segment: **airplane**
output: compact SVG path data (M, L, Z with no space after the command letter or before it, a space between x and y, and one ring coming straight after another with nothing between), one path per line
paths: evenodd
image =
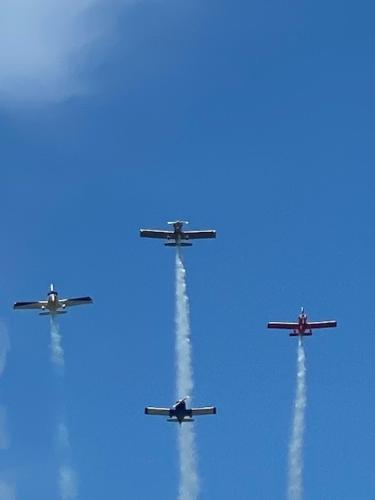
M40 315L52 315L68 313L67 312L66 308L72 306L90 304L93 302L91 297L88 296L76 298L69 298L59 299L57 291L54 288L53 284L50 284L50 290L47 296L47 300L43 300L30 302L16 302L13 306L14 310L25 309L41 309Z
M184 422L193 422L194 420L192 417L196 415L209 415L216 414L216 407L206 407L186 409L186 400L188 397L179 400L170 408L145 407L145 414L151 415L155 415L168 416L167 422L172 422L179 423L180 425Z
M298 322L269 322L267 327L273 329L291 329L294 331L288 335L292 336L312 336L312 329L328 328L337 326L337 321L333 320L314 322L309 321L303 307L302 306L300 315L298 317Z
M188 223L188 221L183 221L179 220L166 223L171 226L173 226L173 230L166 231L162 230L140 229L140 236L142 237L166 239L168 240L165 246L169 246L173 247L178 246L192 246L189 240L195 239L216 238L216 230L183 231L183 225Z

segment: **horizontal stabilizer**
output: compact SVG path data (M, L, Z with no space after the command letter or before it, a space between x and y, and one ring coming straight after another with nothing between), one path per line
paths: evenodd
M194 422L194 419L190 418L184 418L181 422L176 418L171 418L166 420L168 421L166 422L181 423Z
M55 312L45 311L41 312L38 314L44 316L51 315L56 315L65 314L69 311L63 310L59 311L53 311Z
M165 243L165 246L172 247L180 246L181 247L185 247L192 246L192 243L181 242L179 243L173 242L172 242Z
M295 332L291 333L288 335L292 337L307 336L312 336L312 332L308 332L300 333L296 332L294 333Z

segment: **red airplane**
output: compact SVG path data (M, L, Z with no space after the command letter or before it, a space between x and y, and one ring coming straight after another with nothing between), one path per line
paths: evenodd
M267 326L268 328L277 329L292 329L293 331L288 335L293 336L312 336L312 329L325 328L336 327L338 322L334 320L315 322L308 321L306 313L305 314L304 309L302 306L300 315L298 317L298 322L269 322Z

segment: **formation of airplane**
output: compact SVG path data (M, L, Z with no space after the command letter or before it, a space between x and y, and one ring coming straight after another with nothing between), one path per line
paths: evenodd
M298 317L297 322L269 322L267 327L273 329L283 329L292 330L292 332L288 335L293 336L311 336L313 329L331 328L337 326L337 321L333 320L329 320L314 322L309 321L303 307L302 306L301 311Z
M205 407L186 409L186 401L187 397L179 400L170 408L150 407L145 407L145 414L150 415L166 416L169 417L166 421L180 424L194 421L193 416L204 415L211 415L216 414L216 407Z
M41 315L52 315L63 314L67 312L67 307L90 304L93 302L92 298L88 296L75 298L68 298L58 299L58 292L54 288L53 284L50 285L50 290L47 295L47 300L32 301L24 302L16 302L13 307L15 310L30 309L39 309L43 312L38 313Z
M188 241L195 239L199 239L216 238L216 230L210 230L186 231L183 228L184 224L188 224L188 221L177 221L168 222L169 226L173 226L173 230L165 231L167 230L140 229L140 236L150 238L167 239L165 246L190 246L193 244Z
M37 309L41 310L40 315L55 315L67 313L67 308L73 306L91 304L93 301L90 296L60 299L52 283L46 300L23 302L16 302L13 306L15 310L28 309ZM216 230L184 231L183 226L189 222L186 221L176 221L167 223L173 227L173 230L166 231L162 230L140 229L140 237L167 239L166 246L191 246L190 240L216 237ZM187 408L186 403L187 397L179 400L170 408L158 407L145 407L145 414L150 415L166 416L168 422L173 422L181 424L194 421L193 417L203 415L212 415L216 414L216 407L212 406L193 408ZM283 329L292 330L289 336L311 336L313 329L318 329L336 327L338 323L334 320L328 320L315 322L309 321L303 307L296 322L269 322L266 327L274 329Z

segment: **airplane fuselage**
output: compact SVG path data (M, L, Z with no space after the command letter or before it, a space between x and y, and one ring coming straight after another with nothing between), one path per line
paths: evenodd
M191 418L192 416L192 411L187 409L185 401L180 401L173 406L170 412L170 417L172 418L173 417L177 419L180 424L184 421L185 418Z
M292 336L311 336L312 334L311 328L309 327L307 319L307 314L303 313L299 315L298 320L298 329L296 329L289 335Z
M58 294L56 291L52 291L48 293L47 305L43 309L47 308L51 313L56 312L60 309L65 309L65 304L61 304L59 300L58 299Z
M182 238L182 230L180 229L178 230L176 229L171 237L171 239L175 239L176 241L176 242L181 240Z
M175 242L177 245L181 244L181 240L186 239L188 239L186 237L184 238L182 229L183 225L183 222L175 222L174 224L173 222L174 231L173 235L171 235L170 239L175 240Z
M164 244L166 245L165 246L179 247L186 246L190 246L193 244L189 242L189 235L184 232L180 229L175 229L175 231L169 235L167 237L168 242Z
M304 331L307 327L307 316L303 314L304 315L300 315L299 320L299 329L300 331Z

